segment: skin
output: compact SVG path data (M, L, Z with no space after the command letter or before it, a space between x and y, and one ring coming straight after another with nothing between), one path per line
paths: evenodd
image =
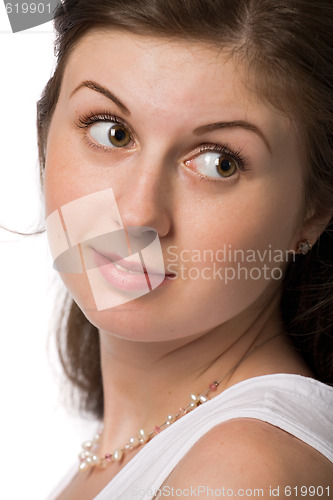
M87 34L72 52L65 70L60 95L49 130L45 179L46 215L72 200L112 187L114 191L124 226L151 226L158 232L167 269L171 262L168 248L176 245L178 254L189 249L217 251L224 243L236 249L264 249L296 250L298 241L308 239L313 245L320 233L318 222L310 207L303 207L302 198L305 167L295 125L291 120L255 99L245 86L245 74L226 54L209 47L176 41L166 41L124 33L103 31ZM100 448L100 455L121 446L140 428L149 430L187 402L189 393L203 390L214 380L226 375L249 350L250 355L221 383L217 392L246 378L276 372L296 373L311 376L311 372L293 350L282 331L279 307L282 280L266 279L236 279L226 285L222 280L184 279L168 280L166 285L123 305L103 311L97 311L85 275L62 274L64 282L88 318L100 330L105 407L104 432ZM203 144L212 149L216 144L225 145L233 152L241 151L248 160L245 171L238 171L230 178L208 179L196 170L199 149ZM98 147L92 127L82 129L77 126L79 115L92 113L117 115L134 133L134 138L125 148ZM134 452L120 465L77 478L61 498L85 498L97 493L132 456ZM255 125L262 134L239 127L226 128L195 134L195 129L211 123L242 120ZM130 114L100 93L85 87L73 92L82 82L92 80L113 92L125 105ZM194 462L181 477L187 480L196 467ZM283 268L285 264L265 261L268 266ZM199 270L214 263L195 263ZM216 451L207 437L211 458ZM248 458L246 442L243 451L244 460ZM284 450L277 444L280 454Z

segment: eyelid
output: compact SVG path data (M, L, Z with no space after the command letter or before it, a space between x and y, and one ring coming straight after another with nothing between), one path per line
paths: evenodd
M226 144L211 144L207 143L201 145L195 149L183 159L183 166L194 175L195 175L202 181L207 181L215 184L220 183L218 184L232 183L237 181L241 172L248 170L249 160L243 153L241 149L235 151ZM236 162L237 168L236 173L226 177L216 177L207 175L194 168L192 168L187 164L193 161L201 155L209 152L217 154L221 156L225 155Z
M107 111L97 112L91 112L89 113L83 113L78 116L78 123L75 124L80 128L87 128L94 123L99 122L107 122L114 123L112 122L118 123L126 127L131 132L131 127L127 122L116 115L112 114Z
M182 162L184 163L188 161L193 160L202 154L211 152L214 153L228 156L236 161L240 170L247 170L250 163L249 159L243 152L241 148L234 150L228 146L228 144L207 143L199 146L186 155Z
M136 135L129 124L124 120L106 111L100 113L98 112L83 113L78 116L77 122L74 124L79 128L85 130L90 128L93 124L102 122L109 123L115 123L120 125L126 128L131 136L131 140L136 143L137 139ZM123 149L131 149L127 147L122 148L108 147L104 145L100 144L93 140L89 139L85 132L85 139L88 143L90 145L106 152Z

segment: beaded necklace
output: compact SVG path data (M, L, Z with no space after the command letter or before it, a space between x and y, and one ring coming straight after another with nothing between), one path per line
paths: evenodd
M93 436L92 440L85 441L82 445L82 450L79 455L80 462L79 467L79 471L84 471L92 467L105 468L109 463L121 461L125 453L141 445L143 445L149 441L156 435L186 414L193 410L193 409L209 400L209 394L217 390L218 386L227 375L221 379L210 384L208 389L202 393L198 395L194 393L190 393L190 399L189 403L175 414L169 414L164 422L160 426L155 426L153 430L147 433L142 429L139 430L137 436L130 438L123 448L116 448L112 453L108 453L101 457L96 456L96 450L98 446L102 432L98 432Z
M111 453L107 453L101 457L96 454L102 433L102 431L98 431L91 440L86 441L82 443L82 449L79 455L79 471L85 471L91 468L105 468L109 464L121 461L126 453L134 449L147 443L155 436L186 414L190 412L197 407L207 402L211 393L216 391L221 382L230 374L235 371L240 364L254 351L250 349L231 370L226 373L222 379L212 382L205 391L199 394L191 393L189 403L184 407L180 408L176 414L169 414L164 422L160 425L154 427L154 429L147 433L143 429L139 429L137 436L131 437L125 445L121 448L117 448ZM253 349L255 350L282 333L280 332Z

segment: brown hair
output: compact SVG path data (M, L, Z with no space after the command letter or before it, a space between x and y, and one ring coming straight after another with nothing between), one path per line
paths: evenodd
M229 48L233 57L245 65L257 94L263 101L292 116L298 126L308 161L304 198L306 205L312 204L318 214L333 213L333 0L209 0L96 0L66 0L58 7L55 16L57 67L53 76L48 83L38 104L38 129L41 172L43 172L48 129L59 95L63 72L70 53L84 35L91 29L119 29L138 34L208 43L216 47ZM296 262L289 264L284 278L281 311L286 330L319 380L333 384L333 241L332 234L333 220L308 256L296 256ZM67 375L81 393L82 407L100 417L103 413L103 397L97 328L91 325L75 303L72 301L65 319L66 327L59 326L58 341L60 358Z

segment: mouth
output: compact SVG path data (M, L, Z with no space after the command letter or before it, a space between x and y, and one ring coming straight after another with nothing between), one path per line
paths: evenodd
M166 281L167 281L168 275L163 274L153 269L148 272L146 268L141 262L136 259L128 260L132 257L124 258L118 255L99 251L92 249L95 263L98 268L101 275L112 287L126 292L147 293Z

